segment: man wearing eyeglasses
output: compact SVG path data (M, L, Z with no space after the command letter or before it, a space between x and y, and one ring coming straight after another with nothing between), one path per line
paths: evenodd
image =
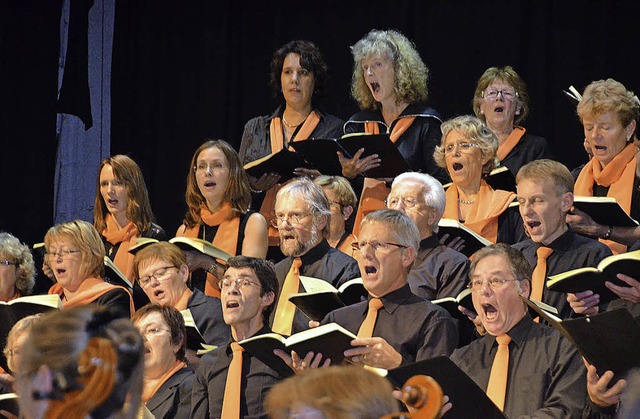
M268 321L278 295L278 283L272 264L264 260L245 256L239 256L228 259L228 268L219 284L224 320L231 328L232 339L212 352L204 355L197 370L192 392L192 418L250 418L267 417L262 404L269 389L282 378L277 373L247 352L238 352L236 343L253 336L271 332Z
M133 266L134 275L143 290L151 302L163 306L170 306L182 311L188 309L190 310L197 327L204 339L205 343L212 345L222 345L228 342L230 334L229 328L224 322L222 316L222 307L219 299L206 296L195 287L193 291L187 287L187 281L189 277L189 270L185 256L181 249L175 245L167 242L158 242L145 247L136 253ZM196 348L189 348L191 353ZM193 352L189 358L193 360Z
M298 275L322 279L337 288L346 281L360 276L357 263L353 258L331 247L326 240L329 233L330 204L322 188L303 176L288 183L279 190L276 197L274 226L279 230L281 252L287 257L274 266L280 284L281 296L277 303L273 323L274 331L287 335L308 329L309 319L296 308L292 315L294 319L279 323L278 319L284 317L282 310L286 310L289 295L305 291L301 283L291 287L289 281L295 269L294 263L299 264ZM287 323L284 327L281 323Z
M586 390L585 368L577 351L556 329L534 322L520 296L528 297L530 290L531 267L521 252L502 243L480 249L472 257L470 283L474 307L487 334L453 353L450 358L485 391L489 397L509 417L533 417L560 418L579 417L585 402ZM457 400L450 400L454 407Z
M449 355L457 345L458 340L456 328L453 320L447 311L413 294L407 282L408 275L415 258L419 240L417 228L410 218L397 210L380 210L366 215L361 224L359 240L354 245L356 256L365 287L369 294L368 300L330 312L322 323L336 322L359 337L351 343L354 347L344 352L354 362L374 367L389 369L407 363L442 355ZM371 324L368 333L362 333L371 311L372 299L380 303L375 319Z
M412 172L408 172L400 175L395 178L389 195L386 202L388 208L395 209L404 213L416 224L420 237L420 242L415 261L408 278L408 282L413 293L428 300L432 300L447 297L455 297L465 288L468 277L469 260L465 255L445 245L441 245L436 234L438 223L444 211L446 200L444 190L439 181L427 174Z

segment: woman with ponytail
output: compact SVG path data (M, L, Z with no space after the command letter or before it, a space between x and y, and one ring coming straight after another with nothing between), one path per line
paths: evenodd
M143 339L127 319L115 319L111 310L97 307L77 307L58 311L50 312L34 323L23 349L20 370L16 379L21 415L30 419L41 418L58 419L108 418L112 417L137 418L142 390L143 348Z

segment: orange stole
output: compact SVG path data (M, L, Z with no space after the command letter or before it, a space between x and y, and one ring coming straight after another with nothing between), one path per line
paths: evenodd
M638 148L633 144L628 144L624 149L609 162L603 169L598 161L594 157L588 162L580 173L575 183L574 192L576 196L593 196L593 189L594 183L609 188L607 196L614 197L627 214L630 214L633 185L635 178L638 161ZM609 240L600 239L600 241L609 247L614 254L624 253L628 249L625 245Z
M268 233L268 246L278 246L280 242L279 234L277 229L270 225L271 220L275 219L275 205L276 195L281 186L280 183L267 190L259 212L263 215L269 224ZM270 135L271 153L276 153L284 148L284 134L280 117L274 117L270 123ZM316 128L320 120L319 115L313 110L306 119L295 136L291 141L298 141L307 140ZM290 152L294 150L289 147Z
M525 128L516 125L505 141L505 142L500 145L497 152L498 159L499 159L501 163L504 159L518 143L522 137L525 133Z
M498 217L507 209L509 205L516 197L516 193L500 190L494 190L482 179L481 184L475 203L473 204L464 225L493 243L496 243L498 230ZM446 204L443 218L449 218L459 221L459 195L457 187L454 184L446 190Z
M146 403L150 400L166 381L179 371L182 369L187 367L186 363L177 359L173 366L165 373L154 387L148 388L145 383L143 387L142 402Z
M128 252L129 248L137 243L136 239L139 235L138 229L133 222L129 222L124 228L119 229L112 215L108 213L105 219L106 223L106 228L102 233L109 243L116 245L120 242L120 245L113 261L116 266L129 280L133 282L133 265L134 255Z
M369 213L378 210L386 208L385 201L390 192L390 188L386 186L385 182L370 178L364 178L364 184L354 222L353 234L357 237L362 219ZM409 128L416 118L415 116L399 118L390 133L390 139L395 144L401 135ZM379 134L379 126L377 122L368 120L365 124L365 133L370 134Z
M233 215L230 203L224 202L216 213L212 213L206 206L201 207L200 214L203 222L209 226L219 226L212 244L233 256L236 255L237 242L240 223L240 218ZM218 279L212 274L207 271L207 278L205 286L205 295L220 298L220 291L217 286ZM183 236L197 238L200 232L201 225L197 225L192 228L186 228Z
M124 290L129 294L130 310L131 315L135 312L132 296L126 288L119 286L110 284L101 279L93 277L89 277L84 280L73 297L62 299L62 303L64 308L87 305L93 303L96 299L110 291L119 288ZM56 283L49 289L48 294L57 294L62 297L64 290L60 284Z

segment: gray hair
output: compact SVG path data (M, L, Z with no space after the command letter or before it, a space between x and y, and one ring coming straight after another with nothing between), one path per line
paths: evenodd
M441 183L436 179L428 174L416 172L405 172L395 178L392 184L392 189L401 182L412 181L422 185L422 192L424 200L427 206L435 209L437 214L437 219L440 220L444 211L446 203L446 198L444 189Z
M21 295L29 295L34 287L35 281L35 267L32 255L28 246L20 242L16 237L9 233L4 232L0 234L0 259L6 259L16 263L16 277L15 288L19 291Z
M326 217L327 222L322 231L322 235L326 238L329 233L329 222L331 214L329 201L322 187L313 183L312 181L305 177L300 177L289 182L282 187L278 192L276 196L276 201L285 194L302 200L307 203L310 211L313 215L315 221L319 221L322 216Z
M407 215L400 211L389 209L383 209L367 214L362 221L361 228L366 224L379 223L388 226L390 231L394 233L396 237L396 241L400 244L407 247L412 247L417 252L420 240L420 235L416 225Z

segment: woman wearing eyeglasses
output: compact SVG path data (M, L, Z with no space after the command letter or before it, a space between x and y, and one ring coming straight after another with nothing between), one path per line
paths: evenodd
M0 301L7 302L19 297L29 295L34 287L35 281L35 268L33 258L28 246L24 245L14 236L8 233L0 233Z
M480 120L472 116L461 116L445 122L442 126L442 140L433 155L437 164L446 169L453 182L446 192L446 204L443 218L455 219L493 243L502 242L510 244L516 243L525 238L523 223L518 211L508 207L516 197L513 192L492 189L483 178L483 174L487 174L497 166L497 158L498 140L495 134Z
M268 244L267 235L267 223L262 214L250 211L251 195L248 179L237 153L229 144L222 140L208 140L196 150L191 160L185 197L188 209L182 224L175 235L205 239L231 255L241 255L262 258L266 257ZM198 269L207 270L206 280L202 281L197 277L192 276L193 286L202 287L205 294L219 298L220 292L217 286L218 279L213 261L202 255L189 252L189 267L192 272Z
M129 318L134 311L133 300L129 291L124 287L104 282L104 266L105 250L100 236L92 225L82 220L76 220L59 224L49 229L45 236L46 260L57 282L49 289L49 294L59 294L64 308L93 304L112 308L122 317Z
M150 302L134 280L132 271L133 255L127 250L137 243L137 239L141 237L163 240L166 235L164 230L155 223L145 182L140 168L134 160L124 155L114 155L102 161L99 168L94 209L94 227L101 234L107 256L113 261L116 266L134 285L133 291L135 306L138 308Z
M548 143L545 139L531 134L519 125L526 117L529 111L528 94L525 83L514 69L510 66L488 68L479 79L477 83L473 101L473 109L476 116L483 121L497 135L499 146L497 152L499 165L507 167L515 176L520 168L528 162L539 159L553 159Z
M142 401L156 419L167 418L186 418L190 416L192 387L195 376L191 368L187 365L185 356L186 350L186 329L183 317L178 310L172 307L149 304L136 312L132 319L132 323L138 330L143 338L145 350L144 363L144 375Z

